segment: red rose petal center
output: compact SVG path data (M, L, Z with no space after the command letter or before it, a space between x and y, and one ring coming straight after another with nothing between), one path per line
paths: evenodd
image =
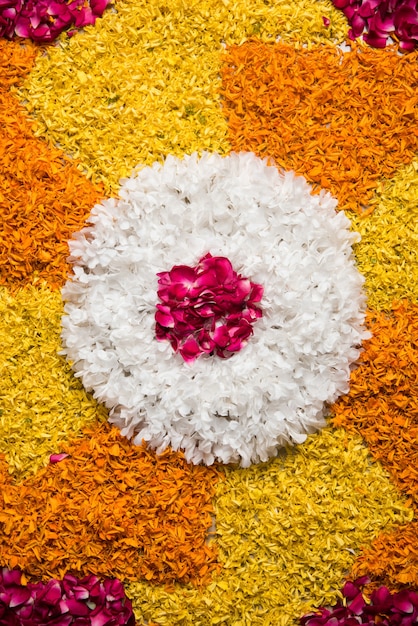
M184 265L174 266L170 271L158 273L158 296L161 302L156 305L156 336L159 341L169 340L175 352L179 352L186 362L192 362L201 354L216 355L222 358L228 358L243 348L252 334L254 322L262 316L261 308L256 304L261 301L263 294L263 287L236 273L230 261L224 257L214 257L208 253L199 260L198 264L194 267Z

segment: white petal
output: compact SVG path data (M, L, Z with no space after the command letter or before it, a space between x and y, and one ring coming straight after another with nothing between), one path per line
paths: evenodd
M110 420L138 444L144 439L160 451L168 445L183 449L190 463L239 462L244 466L270 458L285 443L301 443L307 434L324 426L324 406L348 390L350 370L358 356L362 340L370 336L364 328L365 298L362 289L363 279L355 267L351 247L358 239L343 212L335 213L336 201L329 193L312 194L306 181L290 172L281 173L252 154L232 154L226 158L206 153L199 159L196 154L179 159L169 156L164 163L144 168L123 183L119 200L107 200L93 208L89 225L69 242L75 274L62 291L66 302L62 333L64 351L86 387L111 410ZM190 366L166 343L155 340L154 323L158 272L170 270L176 264L194 265L206 252L230 258L235 270L264 286L263 316L254 326L254 334L247 346L229 360L201 357Z

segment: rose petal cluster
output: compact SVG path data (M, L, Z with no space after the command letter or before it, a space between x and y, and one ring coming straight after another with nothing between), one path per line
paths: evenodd
M74 27L79 28L94 24L97 17L101 17L110 0L73 0L69 2L65 0L0 0L0 37L11 39L17 36L30 39L39 43L48 43L53 41L64 31ZM68 32L69 37L75 32L73 30Z
M342 590L343 601L339 601L335 607L329 609L323 608L318 612L305 615L300 621L303 626L356 626L360 624L387 626L412 626L418 623L418 593L411 589L392 593L383 585L371 593L370 600L366 601L362 593L362 587L370 582L369 577L365 576L353 582L347 581Z
M107 579L103 581L92 575L79 579L67 573L61 581L52 579L46 583L42 582L23 584L21 571L2 568L0 572L0 626L120 626L134 626L135 622L131 602L125 595L122 583L115 579Z
M418 44L418 0L333 0L333 5L342 10L350 23L349 37L353 39L360 37L364 32L363 38L366 43L377 48L384 48L390 36L394 35L399 41L400 48L406 51L412 51Z
M209 253L200 259L196 266L176 265L170 271L158 273L158 296L163 304L157 304L156 321L156 336L158 340L169 340L175 352L179 352L186 362L192 362L201 354L216 355L222 358L227 358L242 349L253 332L252 324L262 316L262 311L256 304L262 299L263 287L236 273L227 257L214 257Z

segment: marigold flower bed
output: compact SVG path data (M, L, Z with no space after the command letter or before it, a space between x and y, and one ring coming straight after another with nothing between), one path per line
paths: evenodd
M102 197L103 191L90 183L70 160L61 151L34 135L35 124L29 118L14 94L10 93L9 88L19 82L30 69L36 53L31 46L23 48L16 43L0 41L0 125L2 132L0 149L0 283L10 285L21 286L31 281L34 274L49 281L52 286L60 286L65 280L68 269L66 262L68 251L67 241L73 233L81 228L92 206Z
M363 436L371 452L392 475L397 485L418 505L418 389L416 384L418 372L418 305L406 302L402 302L394 308L391 315L375 312L369 312L369 326L374 336L365 342L365 349L360 358L360 366L352 373L350 392L332 406L333 425L344 427Z
M365 343L365 349L360 359L360 367L352 373L350 393L339 400L332 408L334 425L362 434L373 456L389 471L398 487L408 495L416 511L418 510L418 389L416 384L418 369L418 305L405 301L395 306L391 314L369 312L369 326L374 336ZM354 577L365 574L373 575L374 583L388 584L392 589L407 584L418 586L418 525L416 521L409 525L378 538L370 548L364 550L358 562L354 565L352 573Z
M110 589L109 576L119 576L140 624L164 626L297 626L302 615L322 606L335 606L346 578L368 573L377 604L389 603L387 589L407 591L392 602L396 616L415 616L418 567L416 484L416 372L418 284L416 249L418 218L417 53L399 54L399 46L377 51L356 44L348 52L344 43L349 23L330 0L239 0L148 1L119 0L94 24L45 48L25 41L0 43L0 336L3 344L0 360L0 492L0 567L24 567L24 575L2 569L9 593L0 599L0 611L36 611L30 602L28 582L58 604L64 625L97 626L112 603L124 602L120 582L114 582L117 597L103 598L103 588ZM230 147L275 157L277 163L306 176L317 187L331 190L363 239L353 246L358 268L364 276L373 338L366 343L360 368L352 372L351 391L334 406L336 423L268 462L241 469L230 465L220 470L186 465L182 454L168 450L161 457L141 446L136 447L106 424L110 412L87 393L60 352L61 287L69 274L67 239L82 228L95 203L118 193L120 177L131 175L131 168L194 152L230 153ZM349 586L345 597L366 615L370 615L357 591ZM75 574L67 588L76 596L59 597L68 570ZM400 30L413 40L411 11ZM147 292L155 306L158 280ZM153 277L173 266L153 267ZM174 250L183 233L173 230ZM263 304L259 326L270 314ZM253 225L255 236L264 236L258 224ZM102 581L96 590L93 574ZM118 613L119 622L132 618ZM242 276L254 276L251 266ZM245 382L251 391L251 371Z
M177 585L171 593L162 586L151 587L139 581L127 584L127 594L132 600L137 617L144 620L152 619L162 626L206 624L276 624L280 626L299 623L299 617L313 606L332 605L338 600L341 583L354 562L361 546L368 545L382 527L393 527L412 519L412 509L405 506L379 463L370 463L370 457L359 436L352 436L343 429L324 429L319 434L309 437L307 441L268 463L256 465L246 469L226 468L225 479L218 482L215 501L217 540L221 570L202 591Z
M391 589L405 589L409 585L413 589L418 589L418 522L414 521L407 525L401 527L390 533L382 533L368 548L364 548L360 556L353 566L350 576L355 578L360 575L368 575L372 576L373 584L367 587L372 589L385 584Z
M414 158L412 163L399 169L391 179L380 181L373 202L374 210L368 219L350 212L349 216L352 222L352 229L361 234L361 242L354 247L358 267L367 280L365 285L368 298L368 304L371 309L390 311L394 301L406 299L418 305L418 264L416 258L416 243L418 239L418 159Z
M381 51L357 46L345 53L334 46L327 45L298 49L286 43L265 44L253 39L241 46L230 46L221 71L223 105L229 128L229 139L234 150L251 150L260 155L274 157L278 165L306 176L309 181L331 191L339 199L339 207L362 213L370 203L379 178L391 176L401 164L410 162L418 148L418 95L414 87L418 80L418 51L400 59L395 49Z
M227 153L230 148L227 138L227 124L221 109L219 93L223 43L240 43L255 35L271 42L278 35L287 40L299 40L305 43L325 41L330 37L343 42L346 30L345 17L327 0L299 0L297 8L288 0L253 0L249 3L214 0L190 0L185 5L176 0L139 2L131 0L118 0L113 11L109 9L94 27L88 27L83 35L60 41L60 45L50 49L48 55L38 57L36 66L20 90L20 98L26 102L28 110L36 116L40 135L58 143L65 152L80 160L92 178L104 183L107 194L117 194L120 178L130 175L132 169L140 163L150 164L168 154L179 156L205 150ZM331 23L327 28L322 17L327 15Z
M12 294L4 287L0 287L0 340L2 348L0 355L0 450L5 456L10 474L20 480L34 473L48 463L49 455L59 449L60 442L65 441L71 436L78 436L84 427L107 419L107 413L104 407L97 404L74 377L68 363L58 353L60 349L60 320L63 313L63 307L59 291L50 290L45 284L38 283Z
M69 456L57 463L51 464L20 484L13 484L7 476L7 467L3 462L1 468L0 522L2 526L0 541L0 561L11 568L18 567L33 579L61 578L68 572L79 577L89 574L133 580L142 577L153 582L170 583L174 580L202 584L216 568L216 547L206 545L207 534L212 522L212 500L217 478L216 470L187 464L181 454L168 451L159 457L142 446L133 446L114 429L104 424L84 432L84 437L62 447Z

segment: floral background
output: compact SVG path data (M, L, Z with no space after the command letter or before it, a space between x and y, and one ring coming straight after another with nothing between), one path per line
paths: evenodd
M133 624L137 624L246 626L298 624L301 616L318 607L336 605L345 582L367 574L366 595L383 588L400 594L393 622L387 592L374 597L388 623L416 624L418 604L418 529L416 518L418 486L418 416L417 393L418 272L417 257L418 192L418 85L416 3L285 0L116 1L110 5L34 1L23 3L0 0L0 308L1 355L0 360L0 564L2 568L0 624ZM251 151L305 177L315 190L330 190L362 239L353 247L358 268L365 278L369 340L351 377L349 393L329 407L328 427L268 462L247 467L188 465L182 453L168 449L161 456L124 438L107 420L107 411L86 392L61 353L62 288L70 273L67 241L84 226L94 204L118 194L120 179L130 175L133 167L197 152ZM360 620L364 608L355 587L345 587L346 601ZM364 33L366 41L349 39Z

